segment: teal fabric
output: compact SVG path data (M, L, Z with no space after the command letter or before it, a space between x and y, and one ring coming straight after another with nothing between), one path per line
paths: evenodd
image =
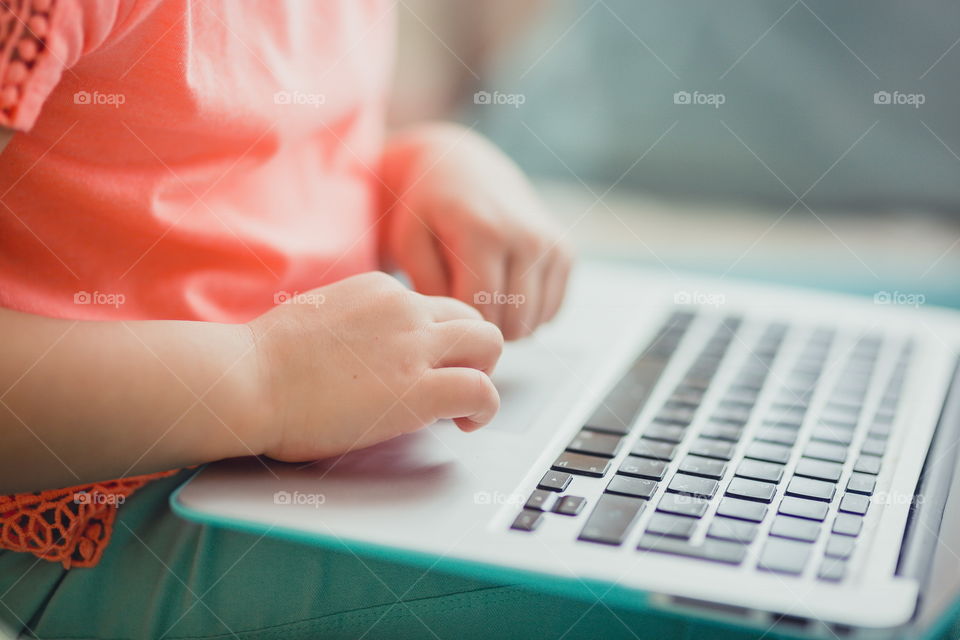
M65 571L58 565L13 552L0 552L0 619L15 629L29 628L36 637L69 639L204 638L458 638L628 638L701 637L704 631L678 618L610 608L601 603L548 596L519 584L495 584L405 565L188 522L172 514L167 503L170 493L187 478L187 472L147 485L121 508L112 540L97 568Z
M0 620L31 637L67 639L238 638L245 640L275 638L455 639L486 638L629 638L645 640L657 638L743 638L761 635L718 624L696 621L658 612L615 608L594 599L571 599L539 592L529 584L498 584L286 541L191 523L175 516L168 507L169 494L189 476L187 472L150 484L122 506L111 543L97 568L65 571L58 565L13 552L0 552ZM960 626L955 621L945 626L943 637L958 637ZM764 638L783 637L770 631Z

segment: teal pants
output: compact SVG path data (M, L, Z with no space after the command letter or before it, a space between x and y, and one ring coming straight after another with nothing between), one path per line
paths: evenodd
M237 638L245 640L273 638L453 639L488 638L609 639L714 638L759 637L714 624L697 623L664 613L617 609L592 599L569 599L539 592L521 584L496 584L445 574L419 566L410 566L187 522L172 514L167 504L170 493L189 476L187 472L149 484L121 507L110 545L96 568L64 570L61 566L20 553L0 552L0 619L15 631L42 638L117 640L149 638Z

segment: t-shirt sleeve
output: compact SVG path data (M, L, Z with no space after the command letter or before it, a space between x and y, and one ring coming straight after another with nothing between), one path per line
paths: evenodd
M4 0L0 5L0 126L22 131L29 130L36 120L44 102L62 77L81 57L101 44L116 23L119 0Z

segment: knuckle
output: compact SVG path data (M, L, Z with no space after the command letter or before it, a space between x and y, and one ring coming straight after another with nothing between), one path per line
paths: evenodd
M481 244L494 245L499 245L504 243L508 239L509 233L503 224L499 224L494 220L480 218L475 224L474 235Z
M528 231L519 235L516 241L516 248L526 256L528 260L532 261L537 259L549 249L549 244L543 236L537 233Z
M394 290L403 288L397 279L387 273L379 271L373 271L358 276L358 278L362 278L364 283L378 290Z
M500 328L494 323L485 321L480 323L478 329L490 350L498 357L502 354L504 343L504 335Z
M491 379L484 372L477 370L475 376L478 387L478 396L480 400L481 407L487 409L491 416L499 409L499 395Z

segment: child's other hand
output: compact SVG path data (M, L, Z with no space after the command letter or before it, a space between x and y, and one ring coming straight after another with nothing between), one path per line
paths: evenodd
M476 310L452 298L425 296L408 290L384 273L368 273L299 295L248 324L256 341L263 399L259 417L260 450L270 457L291 462L319 459L368 446L423 427L439 419L452 418L463 431L471 431L491 421L499 407L499 396L488 376L500 356L504 339L495 325L484 321Z
M517 167L486 140L454 125L430 125L399 134L388 145L383 161L384 205L388 211L382 234L384 259L401 267L411 278L416 289L425 294L450 296L477 307L486 319L498 325L507 339L523 338L556 314L562 302L571 265L571 252L545 212L535 192Z

